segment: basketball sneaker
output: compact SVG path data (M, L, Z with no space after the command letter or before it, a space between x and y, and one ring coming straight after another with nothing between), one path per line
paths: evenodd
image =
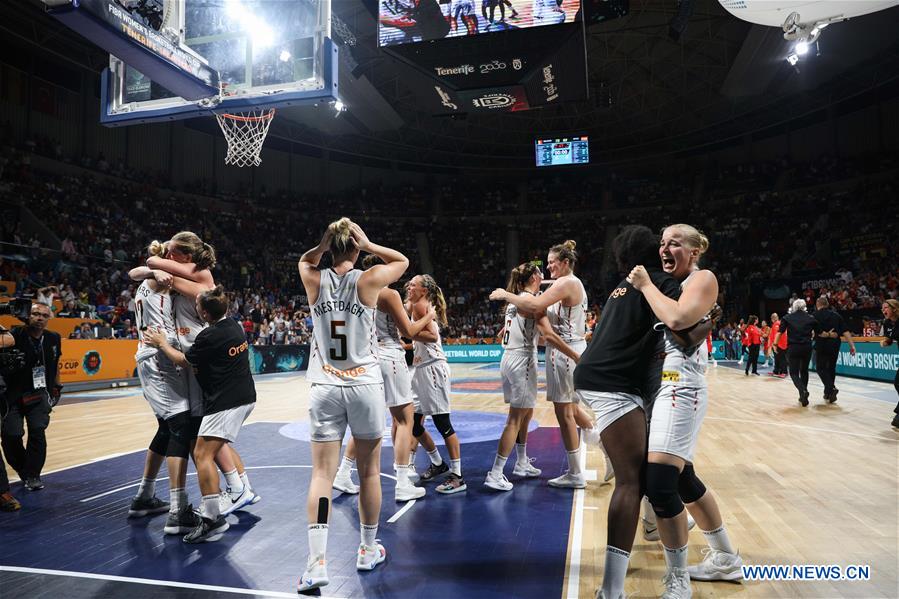
M542 472L542 470L533 466L532 463L536 458L528 458L528 462L516 462L516 463L513 469L513 475L516 476L528 478L535 477L539 477Z
M347 494L359 494L359 487L353 482L350 474L341 475L339 472L332 485L333 488Z
M244 486L243 490L236 498L228 491L220 493L220 513L224 516L253 504L256 496L251 488Z
M127 517L142 517L154 514L163 513L169 511L170 504L162 500L155 496L149 498L143 499L136 497L132 499Z
M691 579L701 581L714 581L718 580L729 581L738 581L742 579L742 559L738 553L732 554L706 547L702 552L706 556L700 564L688 567L688 571Z
M549 480L548 484L553 487L562 488L584 489L586 485L586 481L583 474L570 474L567 470L563 475Z
M495 475L492 471L487 473L484 486L499 491L510 491L513 489L513 485L504 474Z
M379 564L385 561L386 557L386 550L381 544L376 542L375 547L367 547L364 545L360 545L357 555L357 570L364 571L368 571L372 570Z
M641 517L643 532L643 539L647 541L660 541L660 535L658 531L657 525L655 522L651 522L645 518ZM692 516L688 514L687 517L688 531L693 529L695 527L696 523Z
M0 494L0 511L6 512L10 512L17 511L21 509L21 505L19 501L13 496L8 492L4 492L6 493Z
M25 480L25 488L29 491L36 491L44 489L44 485L39 477L30 477Z
M397 484L395 490L395 501L400 502L404 502L423 497L426 493L425 488L414 486L411 482L403 485Z
M217 541L222 537L223 533L229 529L229 524L225 519L221 514L215 521L207 518L201 518L201 522L196 528L182 538L184 543L192 544Z
M443 494L453 494L465 491L467 490L467 486L463 478L451 472L447 477L444 482L439 485L436 489L437 492Z
M419 475L422 482L429 482L449 472L449 465L444 461L438 466L431 464L425 472Z
M692 596L692 591L690 583L690 576L687 569L679 568L670 568L662 579L665 586L665 591L661 594L661 599L690 599Z
M309 562L305 571L299 580L297 586L297 591L301 593L322 587L328 585L329 581L326 564L326 560L323 558Z
M164 528L165 534L185 534L191 532L200 525L201 517L193 508L192 504L188 504L176 513L170 511Z

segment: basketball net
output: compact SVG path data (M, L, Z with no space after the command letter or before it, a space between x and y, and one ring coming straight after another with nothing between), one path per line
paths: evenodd
M276 112L274 108L259 108L248 112L216 114L217 120L227 142L227 153L225 159L226 164L240 167L261 165L260 153L271 123Z

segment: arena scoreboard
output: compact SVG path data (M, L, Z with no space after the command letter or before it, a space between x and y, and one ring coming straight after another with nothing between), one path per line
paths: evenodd
M589 164L589 140L587 136L577 136L579 137L544 139L536 139L535 144L536 163L537 167L576 164Z

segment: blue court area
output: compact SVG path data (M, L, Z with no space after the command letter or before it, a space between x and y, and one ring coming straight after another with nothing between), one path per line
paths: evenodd
M46 489L32 494L13 487L24 506L20 512L5 515L0 530L0 581L3 597L26 596L10 589L43 589L68 596L96 596L99 588L107 596L181 596L190 588L190 597L208 597L235 590L292 594L304 566L307 552L305 500L311 473L310 443L282 434L292 429L280 423L256 423L244 427L238 445L261 503L228 517L231 527L220 542L186 546L179 536L163 535L164 515L138 519L127 519L128 504L135 491L145 455L141 451L45 475ZM558 475L566 465L557 429L540 428L531 434L527 450L543 473L540 479L517 481L513 492L498 494L482 487L483 477L492 464L501 423L497 423L493 439L468 443L463 434L463 470L469 491L448 497L437 494L432 483L425 498L404 505L393 499L392 449L385 447L382 456L384 498L379 535L388 552L387 562L372 572L360 573L355 570L355 553L359 543L357 498L335 492L328 545L330 585L321 590L325 597L501 597L542 598L561 596L572 507L572 492L548 487L545 480ZM53 570L54 576L2 571L3 566ZM197 506L199 495L195 475L188 476L190 499ZM167 497L168 486L165 480L158 482L157 496ZM154 582L183 583L180 588L149 586ZM420 450L418 469L424 469L426 457Z

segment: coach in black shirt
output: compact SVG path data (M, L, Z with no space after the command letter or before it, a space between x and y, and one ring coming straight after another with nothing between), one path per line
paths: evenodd
M61 388L58 370L58 362L61 355L61 339L57 333L45 330L52 315L50 307L45 304L33 303L27 326L14 328L12 332L16 348L25 354L25 368L6 377L8 413L2 424L2 448L7 461L19 475L28 490L35 491L44 488L40 475L45 462L47 447L45 431L49 424L51 408L58 401ZM23 444L26 422L28 430L27 446Z
M148 342L158 347L176 365L194 367L203 395L203 417L194 451L194 457L201 491L203 495L200 524L182 539L189 544L218 540L229 525L220 512L219 495L219 479L214 460L224 443L236 441L241 427L255 405L256 393L249 363L249 347L243 328L232 319L227 317L228 301L220 284L216 288L201 293L197 299L197 312L210 326L201 331L185 354L171 347L164 333L152 332L146 335Z
M790 376L800 395L799 400L802 406L807 406L809 394L808 389L808 369L812 351L812 342L818 322L807 313L806 301L798 299L793 302L791 312L783 317L780 322L780 328L774 342L776 346L782 334L787 334L787 357Z
M650 362L660 348L661 334L653 330L655 318L643 294L623 279L610 294L589 345L581 356L573 376L574 386L581 401L594 411L595 425L591 436L598 432L614 468L616 481L609 508L606 559L606 572L615 571L623 575L635 536L642 494L641 473L646 457L647 432L644 397L660 384L661 371L656 371L654 378L650 373ZM680 286L660 268L659 237L645 226L628 226L614 239L613 248L618 268L626 273L639 264L644 264L654 284L669 297L679 297Z
M851 334L842 317L837 312L830 308L827 298L821 296L816 301L816 311L813 316L817 323L815 345L816 369L824 387L824 399L829 403L835 402L839 391L835 386L836 364L841 344L841 337L847 341L852 355L856 353L855 346Z

